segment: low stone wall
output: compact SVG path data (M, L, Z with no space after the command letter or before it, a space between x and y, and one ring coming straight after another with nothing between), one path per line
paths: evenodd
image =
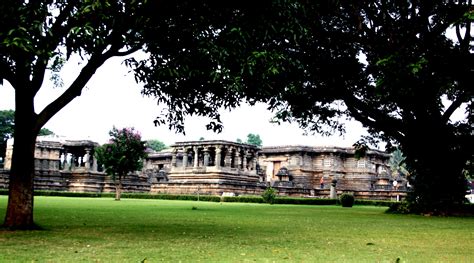
M150 184L147 177L135 175L128 175L122 180L123 192L150 193L151 194L183 194L221 195L225 193L232 193L236 195L261 195L268 185L265 183L241 182L236 182L232 180L222 180L213 181L205 180L201 181L161 182ZM115 185L111 178L104 173L84 171L43 171L38 171L35 180L35 190L82 192L115 192ZM375 200L389 200L393 201L406 199L407 191L371 190L362 191L346 189L344 190L337 190L337 194L349 193L353 194L356 199ZM329 198L329 188L313 189L297 187L274 186L279 196ZM9 175L9 170L0 170L0 189L8 189Z
M230 181L221 180L215 183L205 182L182 182L178 183L172 182L166 182L154 183L151 187L150 194L188 194L193 195L197 194L210 195L216 195L220 196L224 193L233 193L237 195L261 195L267 186L263 186L253 184L237 183Z
M112 179L104 173L85 171L53 171L42 170L37 172L37 174L34 179L35 185L35 190L59 191L82 192L115 192L115 185ZM122 180L122 192L150 192L150 184L145 177L141 177L137 175L127 175ZM0 170L0 188L8 189L9 175L9 170Z

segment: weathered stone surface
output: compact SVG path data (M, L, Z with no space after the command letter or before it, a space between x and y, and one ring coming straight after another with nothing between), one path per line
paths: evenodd
M393 200L406 195L404 178L392 178L388 164L389 155L381 151L369 150L364 158L356 159L354 150L350 148L332 147L288 146L258 148L252 145L219 140L202 141L177 142L168 149L158 153L150 153L144 164L143 170L126 176L122 182L124 192L140 192L178 194L204 194L221 195L226 192L238 195L259 195L269 186L274 187L280 196L301 196L326 198L330 197L331 180L337 180L337 185L333 192L336 196L348 191L359 199ZM80 192L115 192L115 186L110 177L98 170L99 166L93 156L97 143L85 140L75 141L62 141L38 140L35 155L35 164L36 170L35 189ZM2 170L0 174L0 188L8 188L8 170ZM7 155L7 161L11 153L12 144ZM395 190L393 183L394 179L398 182Z

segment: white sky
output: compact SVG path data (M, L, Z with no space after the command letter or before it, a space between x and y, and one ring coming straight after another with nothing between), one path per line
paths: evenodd
M88 139L101 143L105 143L109 139L108 132L114 125L119 128L126 127L132 127L141 132L143 139L158 139L169 145L177 141L198 140L202 137L206 139L220 139L234 141L239 138L245 141L249 133L259 134L264 146L281 145L322 145L350 147L355 142L366 132L360 123L354 121L347 124L347 134L343 137L336 136L324 137L317 135L304 136L303 131L295 124L284 124L280 125L269 123L270 118L274 115L267 110L264 104L253 106L245 105L230 112L223 112L221 120L224 124L224 131L219 134L206 130L205 125L208 119L195 117L188 117L185 124L186 136L170 131L167 126L154 126L153 121L160 112L160 108L152 98L143 97L140 92L141 88L134 80L132 75L125 66L121 65L122 58L113 58L105 63L88 83L82 94L53 117L45 126L57 134L72 139ZM37 113L54 99L62 93L80 71L81 66L76 63L67 63L61 73L64 83L64 88L54 87L47 80L35 99L35 106ZM14 89L6 83L0 87L0 110L14 109Z

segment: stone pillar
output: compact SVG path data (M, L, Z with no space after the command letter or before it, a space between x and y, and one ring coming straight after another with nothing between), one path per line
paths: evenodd
M183 167L186 168L188 164L188 149L186 148L184 148L183 157Z
M247 167L247 151L244 151L243 153L242 166L243 170L248 170Z
M86 153L84 156L84 161L86 170L90 170L90 149L87 148L85 149Z
M220 167L221 161L221 148L218 146L216 146L215 149L215 165L216 167Z
M198 147L194 146L196 147L193 147L194 155L194 160L193 160L194 162L193 167L196 168L198 167L199 161L199 151Z
M204 157L203 166L206 167L209 165L209 158L210 158L209 154L209 150L206 146L206 149L205 147L203 151L204 153Z
M177 149L173 149L172 154L171 165L172 167L176 167L177 165Z
M97 159L93 157L92 160L93 161L92 164L92 171L98 171L98 166Z
M336 188L337 180L335 179L333 179L331 183L330 192L330 198L332 199L336 199L337 197L337 193Z
M237 148L235 151L234 156L233 163L233 167L236 168L240 168L241 160L241 154L240 149Z
M76 156L73 154L69 155L71 156L69 166L69 170L74 170L75 168L75 164Z
M56 166L56 162L58 162L54 160L50 160L49 165L49 169L52 170L57 170Z
M232 148L228 148L224 157L224 166L227 167L231 167L232 153Z
M252 159L252 170L256 171L257 169L258 160L257 155L254 151Z
M60 153L60 161L59 168L60 170L64 170L65 168L66 157L64 153Z

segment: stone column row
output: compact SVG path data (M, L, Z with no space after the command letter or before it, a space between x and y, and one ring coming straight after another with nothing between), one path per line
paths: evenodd
M211 159L210 148L215 148L215 153L213 163L215 167L220 167L223 159L226 167L234 167L234 168L256 170L256 157L252 156L249 164L249 155L248 151L244 149L243 151L240 149L232 147L228 147L226 152L223 151L223 147L215 146L211 146L205 147L201 150L197 145L192 147L184 147L183 150L182 167L189 167L189 156L192 149L193 155L193 165L192 167L196 168L201 165L206 167L210 165ZM178 149L174 149L172 153L171 163L173 167L177 167L177 159ZM203 155L203 159L201 163L199 162L199 158L201 151Z

